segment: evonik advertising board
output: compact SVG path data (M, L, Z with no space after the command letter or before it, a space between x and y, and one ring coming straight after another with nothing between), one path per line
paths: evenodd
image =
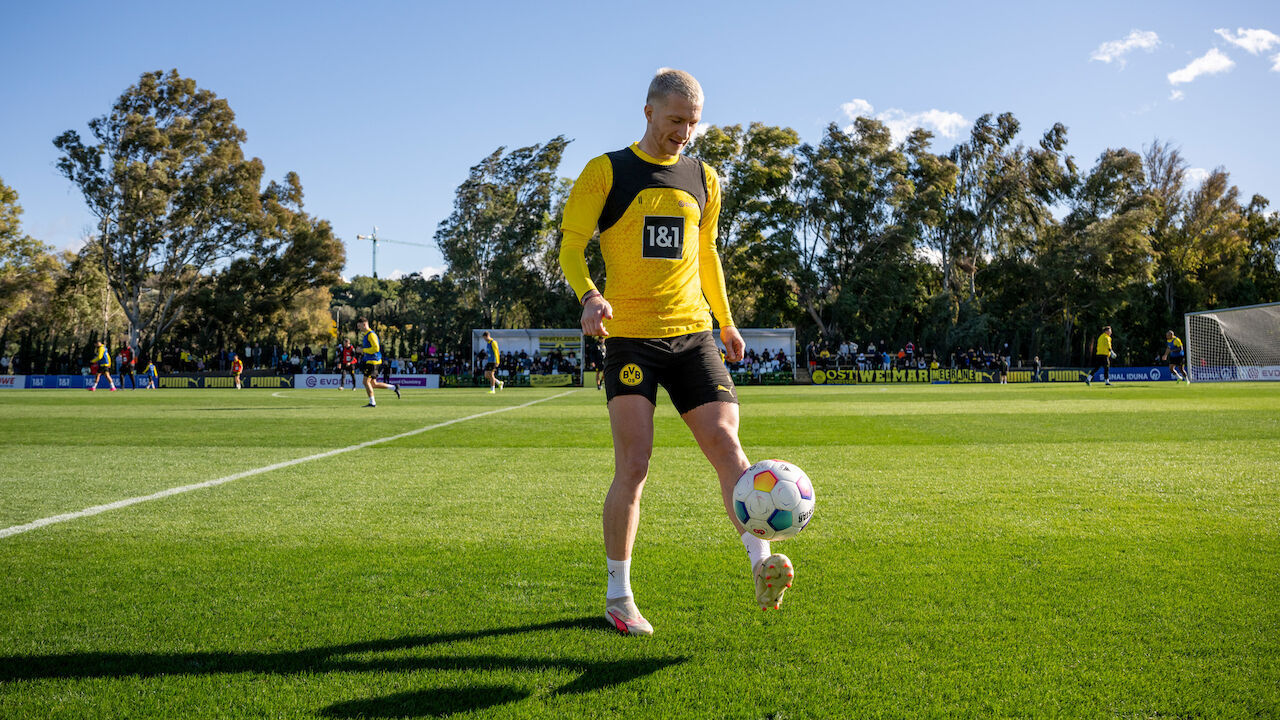
M344 382L340 374L299 374L294 376L294 389L338 389L341 383L345 386L350 387L350 376ZM440 376L435 374L392 375L390 382L399 385L404 388L415 388L436 389L440 388ZM356 372L357 387L362 386L363 378L361 374Z

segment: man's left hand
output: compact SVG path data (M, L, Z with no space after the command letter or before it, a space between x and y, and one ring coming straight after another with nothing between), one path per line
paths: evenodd
M732 326L728 326L721 329L721 339L725 348L726 360L729 362L738 362L743 359L745 351L745 342L736 327Z

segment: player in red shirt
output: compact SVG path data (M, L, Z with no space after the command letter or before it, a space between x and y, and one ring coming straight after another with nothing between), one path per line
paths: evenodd
M237 354L233 353L232 356L231 370L234 380L236 389L242 389L241 375L243 371L244 367L243 363Z
M356 356L356 352L349 339L345 339L339 351L339 389L343 391L345 378L349 374L351 378L353 391L357 389L357 385L355 376Z
M134 352L127 343L116 353L120 363L119 372L121 383L120 387L123 388L124 384L125 374L129 376L131 389L137 389L137 382L135 370L135 361Z

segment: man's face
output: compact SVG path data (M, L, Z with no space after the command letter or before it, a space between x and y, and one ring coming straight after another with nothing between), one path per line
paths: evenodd
M692 139L701 117L702 106L680 95L669 95L644 107L647 121L646 133L654 146L660 150L664 158L674 157L679 154Z
M359 322L358 327L361 332L365 332L369 330L369 324L366 322Z

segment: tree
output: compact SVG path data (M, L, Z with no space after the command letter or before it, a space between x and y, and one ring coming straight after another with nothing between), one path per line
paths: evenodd
M345 249L327 221L317 219L304 212L301 182L295 173L288 173L283 183L271 182L261 198L267 221L254 233L252 246L247 256L233 260L226 268L217 272L193 294L191 325L209 337L212 344L219 347L269 335L290 320L286 315L294 311L327 316L330 298L327 293L322 297L314 292L336 283L345 260Z
M717 231L717 248L725 273L731 312L739 323L766 325L791 324L795 309L789 301L790 287L770 263L764 239L783 228L787 222L788 194L793 183L796 163L795 152L800 137L794 130L752 122L744 133L742 126L711 127L690 144L686 153L707 163L718 172L721 190L721 209Z
M450 275L425 277L415 273L404 278L401 282L400 294L406 300L407 310L413 317L419 329L417 336L424 342L432 342L442 349L470 351L471 330L482 323L477 309L460 305L461 291Z
M803 145L796 151L799 159L792 189L787 228L770 236L776 266L790 279L798 302L823 336L838 334L842 316L829 313L844 291L858 292L858 284L854 277L863 261L880 253L902 253L904 236L895 219L906 162L902 153L893 146L888 128L876 119L859 117L848 132L831 123L818 146Z
M249 248L255 232L265 220L258 192L264 168L258 159L245 160L241 147L246 135L234 122L234 114L226 101L174 71L146 73L115 102L110 113L88 122L95 144L85 144L77 132L68 130L53 141L62 154L57 163L58 170L80 190L97 222L97 241L109 287L130 321L130 343L137 343L139 330L153 338L166 330L182 315L184 304L196 286L183 278L201 273Z
M1182 292L1170 296L1173 302L1168 308L1172 320L1180 319L1183 312L1198 308L1219 306L1230 297L1247 272L1248 244L1245 234L1245 220L1239 200L1239 190L1232 185L1225 170L1218 168L1210 173L1187 197L1182 224L1175 236L1178 242L1168 247L1158 260L1158 273L1166 287L1181 287Z
M552 206L559 183L556 173L568 140L560 135L544 144L525 147L507 153L500 147L470 170L469 177L457 188L453 213L436 228L435 239L449 267L449 274L477 309L485 325L506 328L513 319L521 318L524 323L533 322L523 301L531 287L537 287L533 267L541 239L554 230Z
M1237 299L1238 304L1253 304L1280 301L1280 214L1267 211L1269 203L1265 197L1255 194L1244 212L1245 227L1244 232L1249 245L1247 279Z
M18 202L18 193L0 180L0 335L4 334L12 320L22 315L37 299L48 296L53 288L59 268L58 260L49 247L22 232L20 218L23 211ZM0 343L0 354L4 354L5 348Z
M1158 200L1150 191L1142 160L1134 151L1108 149L1079 184L1070 201L1070 209L1058 233L1054 233L1042 249L1037 263L1044 276L1044 296L1053 302L1041 309L1045 324L1051 324L1056 313L1060 330L1055 354L1061 362L1070 362L1074 337L1079 343L1082 361L1093 353L1088 346L1096 337L1099 327L1112 323L1127 305L1135 305L1152 281L1152 248L1149 230L1157 213Z
M1045 133L1037 149L1029 149L1014 142L1021 125L1011 113L1003 113L993 121L990 113L977 119L967 141L956 146L948 156L957 171L955 191L947 196L948 201L940 232L933 236L936 243L931 249L939 257L943 275L943 292L955 312L962 297L976 300L977 288L975 278L978 265L984 258L1018 243L1025 245L1028 238L1022 231L1050 224L1050 204L1069 189L1075 173L1074 162L1065 154L1066 128L1058 123Z

